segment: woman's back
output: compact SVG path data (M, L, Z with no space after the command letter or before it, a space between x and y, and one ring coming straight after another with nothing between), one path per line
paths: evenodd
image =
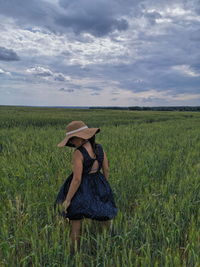
M74 152L75 156L75 159L73 160L79 159L77 158L81 159L83 166L82 175L83 175L91 173L95 173L99 172L102 167L104 158L104 153L101 144L96 144L96 155L95 157L91 157L91 155L88 151L86 147L82 145L77 148ZM92 148L93 147L88 148L91 149L93 152ZM77 154L78 152L78 156ZM76 171L75 169L74 171Z
M93 173L97 171L99 167L99 163L97 159L95 158L97 158L96 155L93 150L92 146L90 142L86 142L88 143L83 144L83 146L87 151L91 159L95 159L92 166L90 172L88 173Z
M91 160L95 160L93 162L93 164L89 173L95 173L99 168L99 163L98 158L94 152L92 146L90 142L86 142L80 147L83 147L86 152ZM104 152L101 144L97 144L97 146L101 146L102 149L103 150L98 153L102 152L103 154L100 156L103 157L103 161L101 165L103 172L104 176L105 174L106 179L108 179L108 160L105 152ZM82 152L81 154L83 161L84 159Z

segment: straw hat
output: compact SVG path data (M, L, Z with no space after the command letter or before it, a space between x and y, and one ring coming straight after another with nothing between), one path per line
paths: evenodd
M73 121L67 125L66 128L67 132L66 133L66 137L56 146L60 147L69 146L73 146L69 144L68 143L69 139L73 137L79 137L84 139L88 139L90 138L97 133L100 132L100 128L90 128L82 121Z

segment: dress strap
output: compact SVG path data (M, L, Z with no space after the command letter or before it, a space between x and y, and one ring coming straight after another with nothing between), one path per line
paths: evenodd
M98 152L97 153L96 158L92 158L89 154L87 150L84 146L81 146L77 148L83 155L84 158L90 159L91 162L92 160L92 165L89 167L92 167L94 161L97 160L98 160L99 163L98 172L101 168L103 163L104 155L103 149L101 144L97 144L97 148Z
M84 158L87 158L89 155L86 149L82 146L78 147L77 150L78 150L82 153Z

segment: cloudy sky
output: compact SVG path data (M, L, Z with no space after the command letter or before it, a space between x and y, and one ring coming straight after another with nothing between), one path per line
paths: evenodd
M22 105L77 106L147 106L200 105L200 0L194 0L72 0L0 0L0 105Z

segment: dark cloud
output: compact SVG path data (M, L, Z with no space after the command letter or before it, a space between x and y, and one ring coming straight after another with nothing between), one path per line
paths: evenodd
M113 32L117 31L119 32L127 30L129 27L128 18L139 18L143 16L148 20L151 25L156 24L156 19L161 18L161 14L157 11L153 11L150 9L158 7L162 10L171 3L180 5L184 7L188 7L196 11L200 10L198 9L199 4L194 0L192 1L176 0L175 1L169 0L152 1L146 0L128 0L124 1L120 0L78 0L74 1L64 0L60 0L58 5L45 1L34 0L30 1L18 0L12 0L8 1L0 0L0 14L14 18L19 25L33 31L32 27L39 26L58 34L74 32L76 34L85 33L89 33L97 37L105 36Z
M76 17L64 16L60 16L60 17L56 19L56 23L66 28L71 28L77 34L79 34L83 32L86 32L98 37L104 36L115 30L122 31L127 29L128 27L128 22L124 19L117 19L106 17L102 18L103 14L102 16L98 18L94 15L90 16L84 15L84 17L79 17L78 13Z
M194 62L191 66L192 69L196 72L200 74L200 60L199 58L198 62Z
M8 49L4 47L0 47L0 60L5 61L18 61L19 59L19 58L16 52L12 49Z
M157 24L156 23L156 19L162 18L161 14L158 12L154 11L152 12L148 12L144 14L144 17L146 17L151 25Z
M124 31L128 29L129 25L127 18L138 18L143 16L154 26L156 19L161 18L161 14L157 11L151 11L152 8L158 8L163 9L171 4L177 4L183 7L193 10L198 13L200 9L199 2L193 0L189 1L185 0L162 0L158 1L152 0L124 0L126 1L118 0L78 0L74 1L66 0L60 0L58 5L52 2L37 0L28 1L20 0L8 0L10 1L0 0L0 14L14 18L17 24L21 26L29 29L34 32L33 26L40 26L41 28L45 28L55 33L66 33L72 31L78 34L85 32L89 33L97 37L105 36L115 31Z
M60 88L59 91L69 92L70 93L75 92L73 91L75 90L71 89Z
M53 28L52 21L53 16L56 12L56 10L52 4L48 3L45 1L33 0L29 1L19 0L10 0L6 1L4 0L0 0L0 14L2 14L5 16L11 17L15 19L16 23L22 27L33 26L39 26L47 28Z
M84 88L91 89L94 91L98 91L102 90L102 88L95 86L88 86Z
M64 75L60 73L58 75L57 73L54 77L54 80L59 81L65 81L66 79Z
M23 27L29 28L30 31L35 32L30 26L39 26L58 34L72 31L76 34L87 32L95 36L104 36L116 30L121 31L127 30L128 26L127 20L123 17L126 8L120 2L112 0L110 2L106 1L92 0L60 1L60 7L49 2L36 0L28 1L19 0L9 1L0 0L0 14L14 18L16 20L17 24Z
M58 16L55 21L59 25L67 29L72 29L77 35L83 32L87 32L97 37L104 36L116 30L119 31L123 31L128 29L128 21L122 17L124 8L116 1L103 1L95 0L97 1L90 0L86 0L68 1L60 0L60 6L64 8L65 11L62 16Z
M95 96L96 95L100 95L100 93L95 92L93 93L90 94Z

